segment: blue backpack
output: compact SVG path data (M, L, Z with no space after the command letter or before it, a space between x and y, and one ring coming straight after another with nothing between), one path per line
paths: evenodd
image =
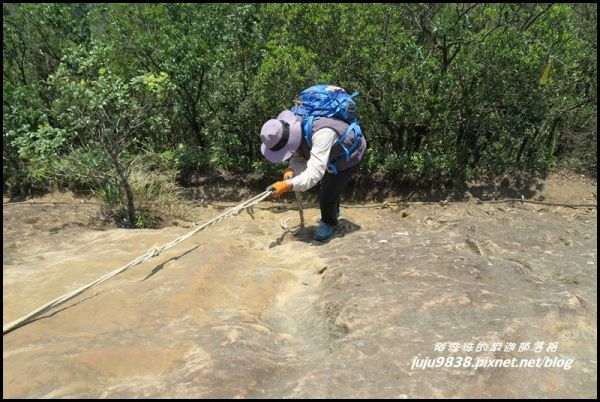
M306 142L309 148L312 148L311 138L312 126L314 120L321 117L336 118L344 121L349 124L348 129L340 137L334 145L340 144L344 152L343 156L348 161L353 151L357 148L361 141L362 133L355 114L356 110L356 103L352 99L360 93L356 92L350 95L342 88L330 85L314 85L302 91L299 96L299 100L296 105L290 110L294 113L303 117L303 129ZM348 148L343 145L343 141L353 129L355 133L355 138L352 145ZM328 163L330 167L336 174L335 162L339 156Z

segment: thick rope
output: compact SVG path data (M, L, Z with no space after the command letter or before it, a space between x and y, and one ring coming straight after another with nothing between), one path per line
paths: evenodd
M477 200L472 203L477 204L483 204L506 203L511 202L528 203L551 206L575 208L597 208L597 204L576 204L556 203L540 201L529 200L522 198L507 198L509 199L495 200ZM451 204L468 204L472 202L468 201L451 201L441 200L439 201L390 201L376 204L358 205L347 205L346 208L377 208L391 205L406 204L428 205Z
M80 294L90 288L100 284L105 281L132 267L159 255L164 251L180 243L194 235L200 231L220 222L228 217L239 214L243 210L251 207L259 203L272 194L272 190L268 190L234 207L222 214L216 217L190 232L177 238L172 241L161 246L150 250L144 255L137 258L125 265L84 286L70 292L44 305L30 313L14 321L3 326L3 335L30 322L34 318L61 304L62 304Z
M491 204L492 203L516 202L525 203L529 203L541 205L554 206L574 208L597 208L597 204L574 204L558 203L539 201L529 200L522 198L520 199L516 198L512 198L500 200L477 200L476 203L478 204L487 203Z
M286 219L281 221L281 227L286 231L284 232L289 232L295 235L299 233L304 227L304 218L303 209L299 194L298 192L294 192L299 213L300 217L300 224L294 227L290 228L287 222L290 218L286 218Z
M32 202L28 201L20 202L9 202L3 203L3 207L8 206L33 206L37 205L56 204L60 204L83 205L98 205L98 203L85 201L82 200L81 202L74 202L44 201L40 201Z

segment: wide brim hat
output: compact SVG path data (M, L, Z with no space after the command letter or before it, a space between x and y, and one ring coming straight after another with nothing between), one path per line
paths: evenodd
M278 115L276 119L271 119L263 124L260 135L262 143L261 150L266 159L273 163L279 163L290 158L300 145L302 135L301 118L289 110L285 110Z

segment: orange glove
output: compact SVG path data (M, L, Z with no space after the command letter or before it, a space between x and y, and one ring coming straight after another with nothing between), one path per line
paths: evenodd
M274 191L272 195L273 198L278 198L283 194L291 190L293 186L286 183L288 182L284 181L278 181L267 188L267 190L271 190Z
M283 180L288 180L294 177L294 173L293 169L289 168L288 168L284 171L283 176Z

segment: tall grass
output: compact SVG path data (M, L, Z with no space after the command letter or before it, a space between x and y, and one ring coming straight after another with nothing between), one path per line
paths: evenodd
M176 183L176 171L168 168L161 164L157 164L153 155L145 155L132 162L129 167L128 181L133 193L134 203L136 211L136 221L132 225L137 228L155 228L160 226L165 219L174 218L186 220L191 220L191 208L182 200L183 188ZM105 182L93 188L93 193L99 200L101 204L101 213L105 219L114 219L122 222L127 215L127 202L122 184L113 182Z

